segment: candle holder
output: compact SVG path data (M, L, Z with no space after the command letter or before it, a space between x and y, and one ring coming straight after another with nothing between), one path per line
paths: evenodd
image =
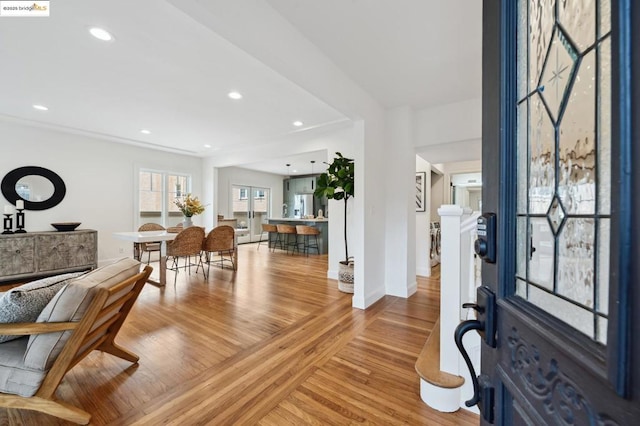
M3 222L4 228L4 232L1 233L3 234L13 234L12 227L13 229L12 218L12 214L4 214L4 224Z
M16 229L15 233L24 233L28 232L24 229L24 216L25 218L23 211L25 209L17 209L16 218L16 225L17 231Z

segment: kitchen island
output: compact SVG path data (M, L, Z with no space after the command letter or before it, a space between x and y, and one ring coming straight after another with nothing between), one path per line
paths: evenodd
M320 230L318 237L319 254L328 254L328 218L320 219L287 218L268 218L268 224L274 224L300 225L314 226Z

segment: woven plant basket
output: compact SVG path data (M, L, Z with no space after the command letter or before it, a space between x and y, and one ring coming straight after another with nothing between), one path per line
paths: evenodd
M347 293L354 293L354 262L352 258L350 258L347 263L341 261L339 264L338 281L338 287L340 291Z

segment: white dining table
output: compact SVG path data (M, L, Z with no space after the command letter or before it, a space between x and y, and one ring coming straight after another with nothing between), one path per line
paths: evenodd
M168 232L165 230L157 231L139 231L117 232L113 233L114 238L131 242L135 244L157 242L161 242L160 249L160 263L159 280L157 281L150 277L147 281L151 284L161 287L166 286L166 241L172 241L179 234ZM248 229L235 229L234 246L234 263L237 269L238 261L237 237L248 233Z
M137 244L144 243L161 242L160 251L160 263L159 280L157 281L149 277L147 281L151 284L161 287L166 285L166 241L171 241L176 238L177 233L171 233L164 230L158 231L141 231L117 232L113 233L113 236L118 239L130 241L137 245ZM134 249L134 253L138 253L137 249Z

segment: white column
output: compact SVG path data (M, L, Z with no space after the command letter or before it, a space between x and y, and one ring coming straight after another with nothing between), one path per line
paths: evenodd
M390 147L385 154L386 197L385 214L385 289L387 294L406 298L417 291L415 257L415 229L416 223L415 200L415 155L413 151L412 129L413 117L413 112L410 107L399 107L386 112L385 144Z

